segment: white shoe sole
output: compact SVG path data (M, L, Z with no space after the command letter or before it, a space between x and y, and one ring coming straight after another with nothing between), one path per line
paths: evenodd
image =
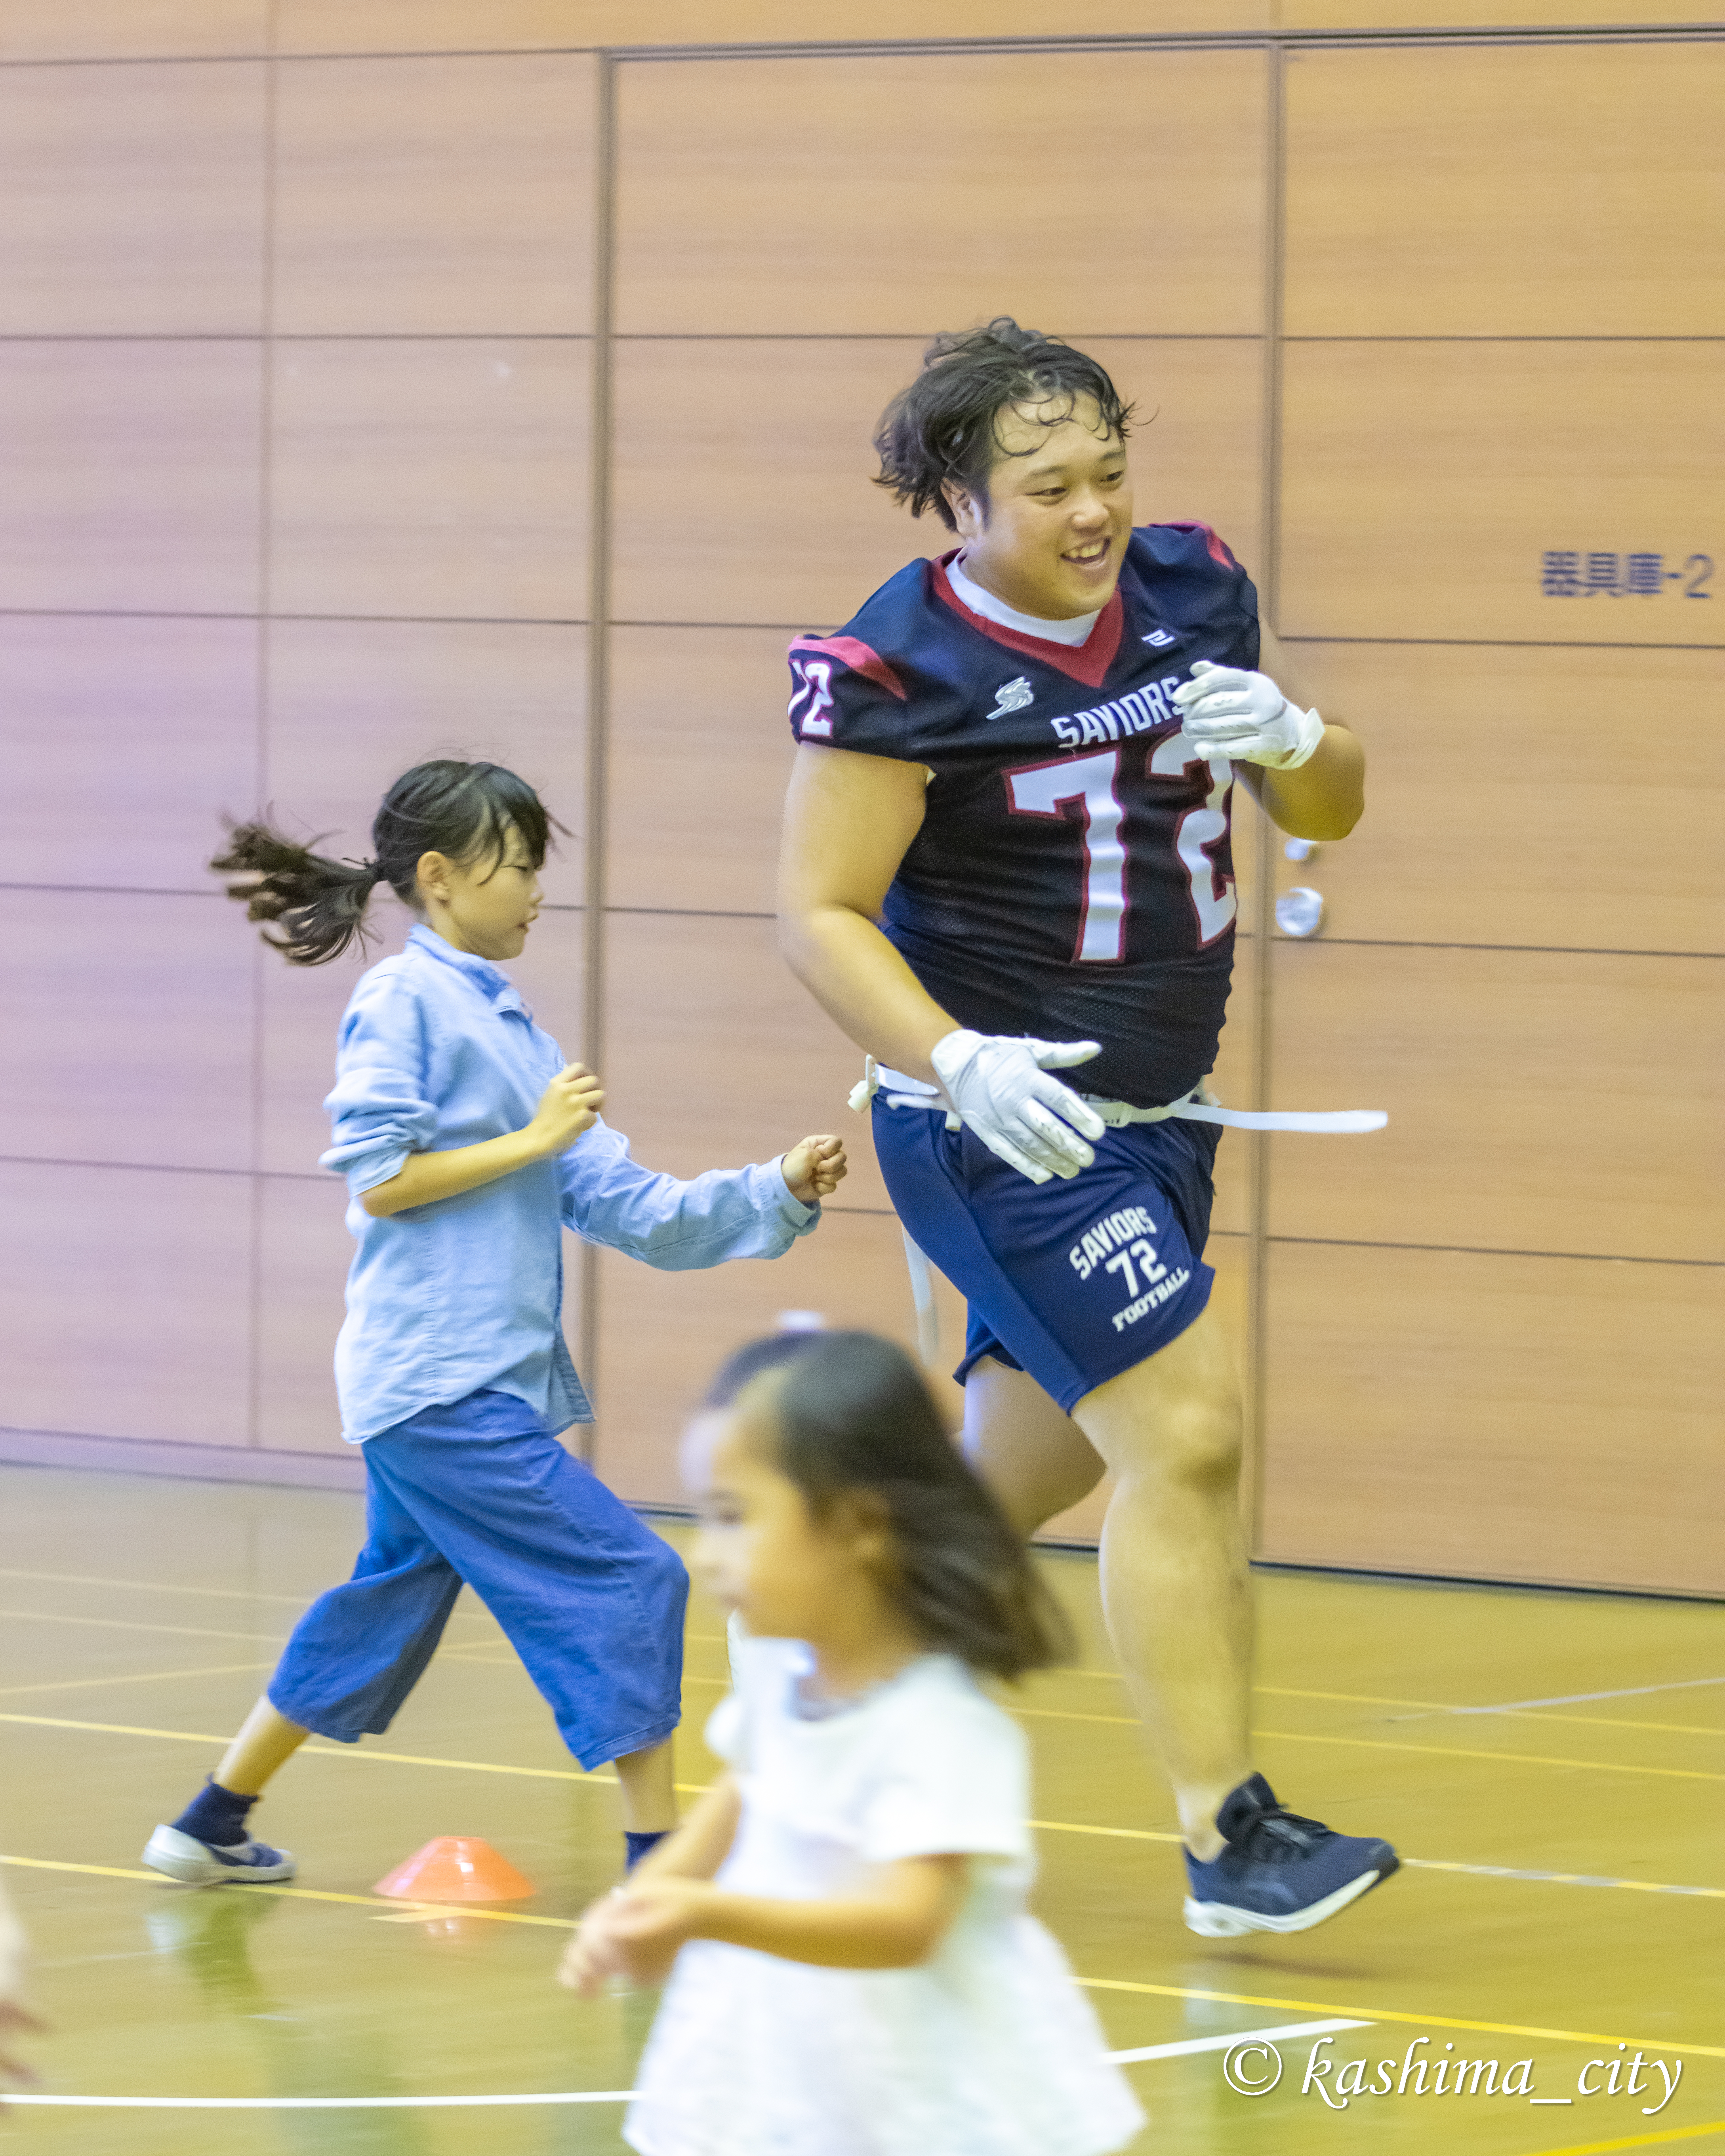
M290 1852L278 1851L278 1862L269 1866L242 1866L223 1863L203 1843L172 1827L158 1825L142 1853L143 1864L177 1882L194 1887L229 1883L276 1883L294 1878L297 1867Z
M1328 1897L1285 1917L1250 1911L1230 1904L1203 1903L1187 1897L1182 1912L1187 1928L1200 1936L1216 1938L1235 1937L1252 1933L1291 1933L1311 1928L1333 1917L1389 1875L1373 1870L1352 1880Z

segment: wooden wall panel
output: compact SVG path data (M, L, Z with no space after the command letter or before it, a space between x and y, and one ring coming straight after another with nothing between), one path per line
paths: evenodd
M618 345L614 607L619 620L834 626L848 619L872 590L916 552L939 555L956 542L932 516L912 521L870 482L878 465L869 444L883 406L920 366L922 343L891 338L809 341L737 338L717 341L626 339ZM1223 340L1093 340L1090 346L1146 409L1136 451L1140 518L1200 516L1223 530L1249 564L1258 552L1259 358L1255 345ZM668 548L664 504L677 502L674 549Z
M782 803L796 748L784 711L789 692L786 629L655 627L617 628L611 637L606 871L608 902L623 908L769 914L773 911Z
M1725 732L1707 724L1695 729L1678 756L1646 752L1643 714L1654 710L1710 711L1725 686L1725 660L1718 651L1363 644L1299 644L1293 647L1307 696L1358 732L1368 753L1368 814L1354 834L1300 866L1284 865L1281 882L1316 884L1326 898L1326 935L1338 938L1635 950L1725 952L1725 903L1719 889L1717 831L1725 812Z
M590 352L586 341L497 340L295 341L279 347L275 362L270 597L273 611L286 613L578 620L587 608L586 492Z
M258 1179L259 1229L256 1331L256 1443L267 1450L344 1453L333 1373L333 1350L344 1316L346 1275L355 1246L345 1224L346 1188L336 1178L314 1171L309 1175L268 1175Z
M61 59L121 59L265 54L269 49L270 0L9 0L0 13L0 63Z
M1717 1272L1705 1268L1423 1250L1351 1250L1278 1245L1271 1254L1270 1430L1263 1555L1284 1561L1454 1575L1716 1594L1725 1590L1718 1534L1717 1403L1724 1380Z
M747 1339L776 1329L779 1313L788 1309L819 1311L833 1327L857 1326L883 1332L915 1352L915 1322L900 1227L891 1215L834 1213L778 1260L735 1263L700 1273L661 1272L613 1253L603 1255L600 1269L601 1350L595 1380L598 1439L594 1466L614 1490L632 1502L687 1503L677 1468L676 1449L680 1431L726 1356ZM942 1287L942 1365L957 1363L964 1336L957 1298ZM937 1376L934 1388L952 1427L962 1410L957 1388Z
M279 332L516 335L586 332L592 326L595 62L585 54L288 62L278 69L273 316Z
M1137 522L1200 521L1218 530L1250 572L1262 576L1263 362L1261 347L1255 339L1086 339L1086 348L1107 369L1122 394L1137 406L1129 440Z
M1694 271L1715 247L1716 206L1725 170L1725 45L1610 44L1296 52L1288 61L1286 331L1291 336L1700 336L1725 332L1725 285Z
M334 1082L337 1031L341 1014L363 968L401 948L411 919L387 893L375 901L378 940L363 957L353 952L321 968L297 968L265 952L259 961L260 1050L259 1104L259 1166L266 1174L316 1175L319 1157L330 1145L330 1127L322 1104ZM531 932L526 952L509 969L538 1021L572 1058L578 1055L583 975L581 916L571 910L543 912ZM238 917L228 926L244 941L248 924Z
M227 1445L247 1442L252 1238L251 1194L244 1179L228 1175L0 1162L0 1205L8 1231L0 1240L0 1424L15 1429Z
M1383 29L1414 32L1427 28L1478 28L1489 32L1513 28L1584 29L1717 24L1717 13L1714 0L1280 0L1276 28L1285 31ZM1417 58L1425 58L1425 48L1415 48Z
M1283 588L1277 627L1301 636L1527 640L1588 644L1718 643L1719 598L1690 599L1686 579L1666 576L1697 552L1725 562L1716 511L1725 459L1725 429L1717 399L1717 346L1704 342L1294 342L1284 355ZM1621 580L1632 552L1661 557L1655 595L1548 596L1542 585L1546 552L1610 554Z
M161 1167L242 1169L250 1167L253 1135L254 961L218 896L10 888L0 891L0 1005L7 1013L8 1052L0 1060L0 1144L7 1155Z
M263 325L265 72L260 62L0 69L0 334L257 334Z
M1255 334L1261 328L1267 60L1260 49L1183 52L979 54L668 62L624 69L619 85L618 328L624 333L921 335L1005 313L1057 334ZM1227 157L1212 156L1214 114L1231 114ZM1108 213L1096 214L1096 173L1106 172Z
M260 351L250 343L110 340L0 343L0 609L249 613L259 605Z
M1725 1261L1725 1163L1719 1148L1725 1031L1720 962L1704 958L1279 942L1275 947L1276 1106L1386 1107L1392 1121L1384 1132L1343 1139L1291 1136L1275 1138L1270 1230L1276 1235Z
M219 810L249 806L256 787L258 626L254 621L48 616L0 616L0 743L8 778L0 791L0 870L6 883L208 891L203 865L220 834Z
M371 823L385 790L415 762L443 756L497 761L521 774L567 829L547 858L542 880L549 904L577 905L583 898L588 634L582 627L524 623L276 621L267 626L269 710L260 797L307 833L327 832L336 855L369 857Z
M999 38L1048 34L1107 35L1187 30L1213 32L1267 30L1274 27L1272 0L1085 0L1055 18L1047 0L827 0L815 18L802 0L728 0L721 12L707 0L277 0L277 42L280 50L321 52L511 49L559 45L634 47L904 38Z
M780 960L770 921L711 916L613 914L606 923L607 1016L604 1030L608 1119L629 1137L638 1160L685 1178L706 1169L768 1160L811 1132L835 1132L845 1140L851 1168L835 1203L847 1208L885 1208L888 1202L873 1158L866 1119L848 1111L847 1093L862 1075L864 1058L828 1020Z

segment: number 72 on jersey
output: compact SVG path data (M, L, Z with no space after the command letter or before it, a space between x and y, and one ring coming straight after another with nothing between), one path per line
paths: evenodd
M1075 957L1077 962L1117 963L1124 954L1127 908L1127 854L1120 835L1123 811L1117 790L1122 750L1117 747L1107 752L1013 770L1005 774L1009 805L1014 813L1057 818L1069 801L1082 803L1083 882ZM1147 776L1177 778L1194 763L1206 764L1213 783L1204 803L1186 809L1175 829L1174 849L1186 876L1200 949L1213 942L1232 926L1238 911L1233 879L1220 871L1208 853L1228 832L1227 796L1232 780L1232 766L1225 757L1201 757L1189 740L1177 732L1164 737L1149 751Z

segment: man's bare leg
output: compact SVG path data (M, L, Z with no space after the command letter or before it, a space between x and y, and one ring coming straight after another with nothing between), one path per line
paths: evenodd
M1224 1845L1214 1823L1222 1800L1251 1774L1248 1723L1252 1607L1238 1493L1242 1422L1234 1367L1218 1317L1209 1310L1167 1348L1084 1397L1069 1419L1030 1378L990 1360L978 1365L967 1386L966 1449L1026 1534L1093 1488L1105 1462L1117 1477L1101 1543L1104 1611L1122 1671L1173 1785L1187 1846L1202 1861L1212 1861Z
M1091 1493L1107 1469L1089 1440L1029 1375L985 1356L973 1367L964 1387L964 1449L969 1460L988 1484L1014 1525L1026 1537Z
M1239 1492L1243 1423L1237 1379L1221 1322L1212 1306L1165 1348L1078 1401L1072 1416L1114 1472L1117 1486L1103 1526L1101 1568L1105 1612L1130 1691L1162 1757L1175 1794L1185 1841L1199 1862L1213 1861L1224 1845L1214 1819L1224 1799L1250 1775L1250 1692L1254 1614Z

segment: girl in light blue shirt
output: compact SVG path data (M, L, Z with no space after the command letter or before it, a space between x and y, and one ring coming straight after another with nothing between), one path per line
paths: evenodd
M312 1732L347 1743L385 1730L430 1659L463 1584L473 1585L512 1640L583 1768L616 1763L631 1862L675 1823L670 1737L679 1719L685 1573L678 1557L557 1441L559 1431L593 1416L561 1332L562 1229L670 1270L781 1255L811 1229L846 1167L837 1137L809 1137L771 1163L680 1180L640 1168L600 1115L600 1082L540 1029L498 962L519 956L536 914L552 819L530 786L495 764L439 761L415 767L393 786L372 826L377 860L358 865L315 855L260 823L241 826L214 865L290 963L325 963L362 935L370 892L383 880L419 916L403 952L370 968L357 986L341 1027L326 1167L345 1177L356 1244L336 1363L344 1436L364 1449L368 1535L351 1579L319 1598L298 1624L264 1695L191 1806L151 1836L144 1861L185 1883L291 1878L294 1858L251 1837L247 1817L271 1776Z

